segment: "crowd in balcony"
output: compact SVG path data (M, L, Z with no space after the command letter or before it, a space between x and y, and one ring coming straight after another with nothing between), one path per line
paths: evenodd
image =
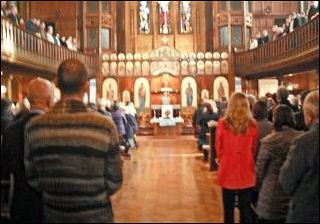
M66 37L61 35L57 32L55 32L53 26L46 24L46 22L39 20L41 19L33 18L27 19L26 21L21 17L19 16L17 6L14 4L10 4L8 8L6 6L6 1L1 1L1 16L6 16L12 23L16 25L22 30L24 30L37 36L42 39L49 41L50 43L68 48L69 50L78 51L79 45L77 39L71 36Z
M309 8L307 11L307 13L303 12L300 13L294 12L286 17L282 26L274 25L272 29L272 35L269 35L268 30L263 30L263 34L261 36L261 32L258 32L255 37L253 35L250 39L250 49L253 49L264 44L266 44L270 42L278 39L294 31L308 22L312 20L319 15L319 6L313 1L309 1Z

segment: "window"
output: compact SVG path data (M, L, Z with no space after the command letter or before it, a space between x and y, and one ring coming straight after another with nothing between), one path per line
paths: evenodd
M248 50L250 47L250 39L252 35L252 31L251 27L246 27L246 32L247 44Z
M110 30L105 28L102 28L101 31L101 44L102 50L109 50L110 48Z
M192 32L191 14L191 2L189 1L181 1L180 4L180 32L183 33L188 33Z
M242 27L240 26L232 26L232 46L239 46L243 45L242 31Z
M97 40L98 39L97 36L98 38L97 33L97 28L89 28L88 31L88 48L93 49L97 48L98 47Z
M138 12L139 12L138 18L139 18L138 24L139 33L142 34L149 34L151 33L151 29L150 24L151 24L150 19L150 15L151 11L150 6L150 2L148 1L139 1L139 8Z
M229 39L229 37L228 26L223 26L225 27L220 27L220 46L224 48L227 47L228 47Z
M171 29L170 8L170 2L168 1L158 1L159 9L159 26L160 34L169 34L171 33Z
M227 2L225 1L220 1L219 4L219 12L223 12L227 10Z
M230 1L231 9L233 11L241 11L242 8L241 1Z
M250 1L246 1L244 2L245 10L247 13L251 13L252 11L252 2Z
M98 10L98 1L87 1L87 12L90 13L96 13Z
M104 1L100 2L102 3L102 13L105 14L110 14L111 13L110 2L108 1Z

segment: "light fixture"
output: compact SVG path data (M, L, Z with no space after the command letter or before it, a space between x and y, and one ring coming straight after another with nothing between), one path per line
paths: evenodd
M294 74L289 74L289 77L292 77L293 75Z

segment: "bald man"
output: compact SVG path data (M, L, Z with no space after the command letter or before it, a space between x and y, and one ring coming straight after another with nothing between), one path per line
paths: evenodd
M50 109L53 105L54 93L52 84L47 80L38 78L31 81L28 87L28 93L27 97L30 103L30 111L24 114L21 118L10 125L7 130L4 144L6 166L7 166L9 172L13 174L15 181L13 199L11 209L11 218L14 223L40 223L42 211L41 198L40 194L36 192L28 185L25 177L24 158L24 133L26 124L31 118L44 113Z
M309 131L295 139L287 157L287 159L281 169L280 176L280 182L284 190L291 195L290 206L288 216L286 221L289 223L319 223L319 91L314 91L307 95L303 107L305 121L306 125L310 127Z

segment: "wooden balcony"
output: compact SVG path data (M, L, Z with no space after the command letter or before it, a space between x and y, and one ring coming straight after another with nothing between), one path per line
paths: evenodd
M42 39L35 35L26 31L20 29L5 17L1 17L1 64L6 63L17 67L29 69L42 73L47 74L46 77L52 79L56 73L59 65L62 61L71 58L75 58L81 60L86 65L91 78L95 77L97 73L98 56L88 55L70 50L51 43L46 40Z
M299 72L307 71L315 69L319 70L319 16L318 16L303 26L291 33L281 38L264 45L258 47L258 48L251 50L234 54L235 68L235 75L240 77L253 78L269 77Z

